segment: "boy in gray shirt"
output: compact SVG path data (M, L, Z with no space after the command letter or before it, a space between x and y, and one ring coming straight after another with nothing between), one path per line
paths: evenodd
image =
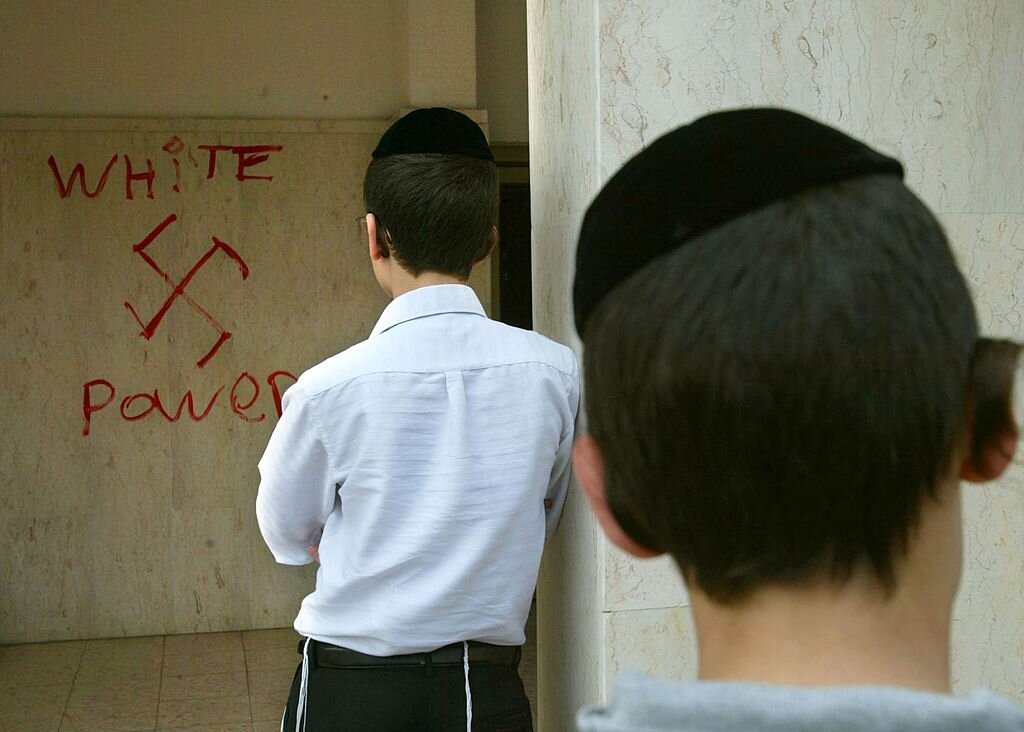
M589 431L574 446L575 471L603 528L615 544L639 557L669 553L679 566L691 599L700 657L698 683L658 682L634 676L622 678L608 707L582 709L577 723L581 732L897 730L904 732L1023 732L1024 709L984 689L960 700L950 695L949 637L952 607L961 572L961 483L996 479L1011 462L1017 441L1011 393L1020 344L979 337L972 302L940 224L902 182L902 165L836 130L784 109L747 109L708 115L655 141L614 175L588 210L580 235L574 296L577 328L584 342Z

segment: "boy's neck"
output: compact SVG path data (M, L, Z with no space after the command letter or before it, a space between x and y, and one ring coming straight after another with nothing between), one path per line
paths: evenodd
M886 602L879 591L863 593L848 585L841 589L825 586L818 589L765 588L738 607L713 605L698 592L693 594L693 608L699 642L700 676L701 680L727 680L799 686L886 685L949 693L949 614L895 599Z
M415 276L400 267L394 267L391 274L390 287L388 293L393 299L416 289L429 286L449 284L466 284L466 280L453 275L427 271Z
M701 679L735 680L799 686L887 685L945 693L950 691L949 640L952 606L960 575L961 554L959 485L954 481L940 490L941 500L926 500L906 555L896 564L896 587L887 594L870 570L862 568L842 585L828 579L796 586L772 585L760 588L740 603L725 605L711 601L699 588L691 587L692 608L698 637Z

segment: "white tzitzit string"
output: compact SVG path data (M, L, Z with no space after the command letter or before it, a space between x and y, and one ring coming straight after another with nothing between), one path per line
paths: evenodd
M465 690L466 702L466 728L467 732L472 732L472 701L469 676L470 669L469 662L469 646L467 641L463 641L464 659Z
M305 732L307 697L308 692L309 660L308 651L311 640L308 636L303 647L303 655L300 686L296 709L296 723L295 732Z

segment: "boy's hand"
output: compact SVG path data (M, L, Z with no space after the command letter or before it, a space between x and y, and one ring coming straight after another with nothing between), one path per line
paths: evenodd
M543 503L545 510L549 510L552 507L553 503L551 499L544 499Z
M320 561L319 553L318 546L311 546L307 548L307 552L318 564Z

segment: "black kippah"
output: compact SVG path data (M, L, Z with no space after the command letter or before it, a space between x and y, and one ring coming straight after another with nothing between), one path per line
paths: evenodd
M411 111L392 124L382 137L372 155L373 159L404 154L440 154L463 155L488 160L494 159L485 137L480 127L466 115L448 108L428 108Z
M574 287L574 306L577 331L582 335L586 320L607 293L646 264L712 228L796 193L845 179L874 174L904 175L901 164L839 131L791 111L769 107L713 113L666 134L627 162L605 185L587 210L579 236Z

